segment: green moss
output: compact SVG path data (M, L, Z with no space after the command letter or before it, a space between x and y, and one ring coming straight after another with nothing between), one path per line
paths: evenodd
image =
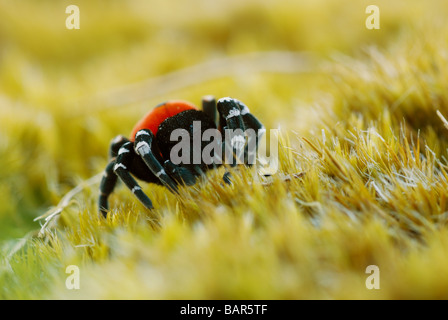
M172 7L162 1L111 1L107 7L102 1L80 1L81 30L65 30L65 2L27 0L16 3L0 1L0 227L2 246L0 270L0 299L113 299L117 298L186 299L362 299L445 298L448 281L442 268L448 263L446 220L448 180L447 167L448 130L438 113L448 118L447 85L446 5L439 1L375 2L381 8L381 29L373 31L365 29L365 6L347 1L260 1L179 2ZM153 106L167 99L185 99L199 105L202 95L234 96L244 101L268 128L280 128L279 172L269 179L259 176L255 169L242 169L235 173L233 186L221 185L222 170L209 172L206 179L189 188L182 188L178 198L159 186L143 185L157 209L149 214L122 185L111 197L112 212L106 221L97 219L98 175L106 167L108 143L117 134L129 134L135 122ZM46 212L76 186L78 191L43 229L33 219ZM381 290L366 290L366 266L377 265L381 272ZM78 265L81 274L79 291L66 289L67 266Z

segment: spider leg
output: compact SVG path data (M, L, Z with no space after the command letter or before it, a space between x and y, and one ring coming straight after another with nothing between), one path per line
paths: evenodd
M167 188L174 193L178 193L176 184L166 172L164 168L156 158L152 152L151 147L154 137L153 133L147 129L142 129L136 133L135 137L134 148L135 152L140 156L151 171L162 183Z
M237 133L233 135L230 141L231 147L234 149L231 151L239 151L238 158L242 158L241 151L244 146L244 164L250 166L255 164L259 141L265 132L265 128L261 122L252 114L247 106L239 100L230 98L223 98L218 100L217 106L219 113L219 126L223 129L233 129L231 130L241 129L247 137L247 144L244 136L242 137ZM227 170L223 178L226 183L230 183L230 178L231 174ZM233 159L231 159L231 167L236 167L235 154L233 154ZM228 139L223 139L223 152L226 148L225 145Z
M223 157L228 165L227 167L226 165L225 168L225 172L223 176L223 181L227 184L231 185L231 177L232 175L228 168L228 166L229 166L234 169L237 165L237 161L235 153L235 149L233 147L226 145L226 141L223 140L222 145L222 151Z
M169 160L165 160L164 167L166 170L174 180L180 184L182 183L188 186L194 185L196 182L196 175L191 172L188 168L178 166L174 164Z
M219 115L219 127L221 128L223 137L222 148L224 157L226 162L230 162L230 167L233 168L237 166L237 157L241 156L241 152L244 152L244 148L246 141L244 135L245 127L243 119L241 115L241 110L238 104L238 100L227 97L218 100L217 104L217 108ZM231 173L226 169L223 179L226 184L230 184Z
M233 149L239 150L243 149L246 141L244 135L245 127L243 119L241 115L241 111L237 100L228 97L219 99L217 103L217 108L219 113L220 119L220 124L223 129L227 130L231 130L230 144Z
M117 176L114 171L115 160L122 145L129 141L126 137L120 135L113 139L110 145L109 150L109 155L111 159L109 163L106 168L100 184L100 194L98 202L99 206L99 211L105 218L109 209L108 198L113 191L116 185L117 181Z
M107 217L107 213L109 209L108 198L113 191L117 182L117 176L113 170L115 163L115 159L113 159L107 166L104 174L101 181L100 186L99 207L99 212L105 217Z
M128 142L123 145L119 150L118 155L115 161L114 160L113 170L117 176L118 176L137 198L146 208L150 210L154 208L151 201L148 197L142 190L140 186L130 173L128 168L132 163L133 157L135 157L135 154L133 150L132 143Z
M241 111L240 112L244 122L248 139L244 154L245 158L245 164L249 166L255 164L256 156L258 149L258 145L261 138L266 131L264 125L252 114L250 112L249 108L245 104L240 101L235 99Z
M229 147L240 157L244 151L244 147L246 143L245 134L244 135L245 127L244 122L242 117L240 108L237 100L230 98L222 98L218 100L217 107L219 113L220 121L220 126L222 129L224 137L223 141L223 145Z
M202 97L202 111L208 115L213 121L216 125L217 118L216 101L214 97L215 96L209 95Z

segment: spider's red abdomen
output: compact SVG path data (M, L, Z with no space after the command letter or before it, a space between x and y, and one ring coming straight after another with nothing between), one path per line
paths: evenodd
M160 124L166 119L186 110L197 110L197 108L192 104L188 102L179 100L172 100L159 105L149 112L136 124L131 133L130 140L132 143L135 139L135 136L138 131L143 129L147 129L151 130L154 135L156 135Z

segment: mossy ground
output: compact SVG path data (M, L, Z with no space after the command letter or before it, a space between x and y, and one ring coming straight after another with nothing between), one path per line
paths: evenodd
M174 1L78 1L81 13L81 30L66 30L65 25L67 1L0 1L0 239L2 243L0 274L0 299L405 299L448 298L448 283L448 203L448 127L442 116L448 117L448 84L447 5L440 1L337 1ZM118 134L128 134L137 120L151 108L165 99L186 99L198 105L203 94L237 97L246 103L267 128L280 128L279 171L267 181L253 169L242 169L234 173L233 186L221 185L222 170L214 171L192 188L182 188L180 198L155 185L143 185L157 209L152 213L147 212L122 185L111 197L111 214L107 220L97 219L98 179L87 180L105 169L109 141ZM58 204L65 194L78 185L82 187L39 237L40 225L32 220ZM367 30L365 8L374 3L381 9L381 30ZM66 267L76 265L81 271L79 291L66 289ZM380 290L368 290L365 285L368 265L378 265L380 272Z

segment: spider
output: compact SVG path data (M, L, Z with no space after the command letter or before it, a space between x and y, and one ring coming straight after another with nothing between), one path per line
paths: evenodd
M213 96L203 96L202 101L202 110L198 110L194 105L188 102L179 100L168 101L158 105L144 116L135 126L132 131L129 139L121 135L113 139L109 148L109 154L110 160L106 168L100 184L99 213L106 218L109 210L108 198L113 191L119 177L144 206L151 211L154 207L151 201L134 178L147 182L165 186L173 193L178 194L178 185L193 186L199 176L203 176L205 171L223 165L223 152L213 154L219 156L221 161L208 162L201 159L200 162L186 161L175 164L170 155L177 142L172 140L172 134L177 128L189 133L189 144L193 151L189 158L194 157L206 147L207 142L201 141L199 147L192 137L200 124L200 134L209 129L213 129L224 138L226 129L230 129L234 133L231 139L222 139L218 147L224 150L230 146L232 152L245 148L244 164L247 164L247 147L246 142L247 129L252 129L257 132L255 146L258 147L258 141L265 130L261 122L249 112L248 107L237 99L229 98L222 98L217 101ZM230 172L226 170L223 177L225 183L230 184ZM234 167L237 163L232 161L230 166Z

